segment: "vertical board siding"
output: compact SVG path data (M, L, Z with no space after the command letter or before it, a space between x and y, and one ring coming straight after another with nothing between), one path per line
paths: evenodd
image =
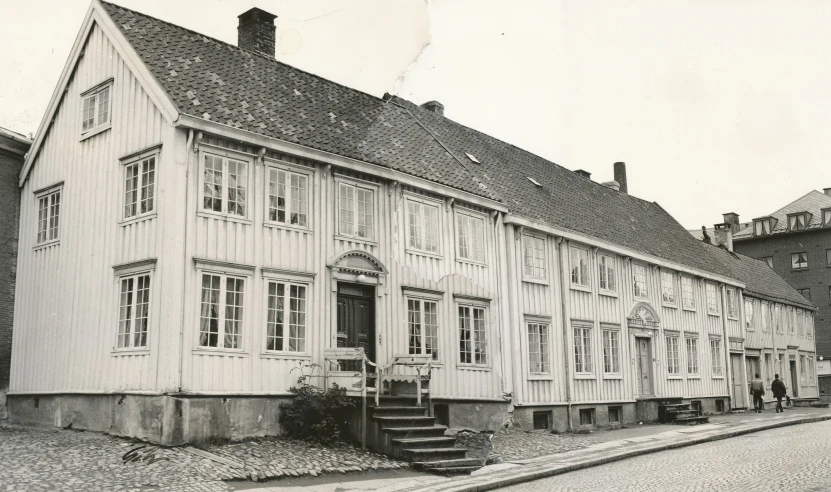
M101 30L96 25L87 39L84 56L80 59L22 191L18 283L19 295L15 312L12 392L84 391L93 392L124 390L147 391L162 390L157 383L158 374L171 368L172 362L159 358L160 326L171 306L165 302L163 277L164 259L159 219L154 217L122 225L122 196L124 192L124 169L119 157L165 142L174 133ZM157 257L150 298L149 353L129 355L113 355L117 332L118 282L112 266ZM112 77L111 129L81 141L82 92ZM64 181L61 199L59 244L34 250L37 231L37 205L33 191ZM174 181L175 170L167 148L162 146L156 166L156 206L160 218L176 193L167 186Z

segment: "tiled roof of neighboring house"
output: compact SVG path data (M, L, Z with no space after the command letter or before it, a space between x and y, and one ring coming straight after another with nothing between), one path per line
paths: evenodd
M816 307L764 262L738 253L728 251L721 247L701 243L725 266L721 274L737 279L746 285L745 291L747 295L768 300L797 306L815 311Z
M499 201L517 215L580 233L711 273L720 272L718 262L671 216L658 205L599 185L547 160L396 97L380 99L292 67L264 55L248 51L122 7L103 2L103 6L181 112L237 128L386 167ZM474 163L465 153L473 154L482 164ZM529 177L542 184L538 188Z
M808 212L813 215L806 229L806 230L822 228L822 214L821 210L824 208L831 208L831 197L819 191L812 190L812 191L769 215L778 220L776 225L770 234L776 234L789 233L788 228L787 215L800 212ZM748 226L742 229L734 235L734 240L748 239L753 237L753 225L751 222Z

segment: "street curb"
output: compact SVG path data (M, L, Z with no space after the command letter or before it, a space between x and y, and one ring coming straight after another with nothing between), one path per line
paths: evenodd
M554 476L621 460L662 451L676 449L704 443L716 441L770 429L795 425L831 420L831 414L826 416L808 417L797 420L774 422L756 427L734 430L714 435L686 440L680 442L661 444L650 448L625 451L615 455L596 459L590 459L584 462L570 465L564 465L555 469L539 471L530 471L524 475L500 479L495 479L486 483L475 484L465 487L461 483L459 488L452 487L452 483L445 483L447 490L454 492L479 492ZM428 489L415 488L408 491L415 492Z

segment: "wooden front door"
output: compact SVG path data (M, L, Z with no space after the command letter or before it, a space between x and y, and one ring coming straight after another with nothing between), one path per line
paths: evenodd
M647 338L636 337L637 363L638 393L641 396L649 396L653 395L652 370L651 339Z
M374 287L355 284L338 282L337 310L337 347L363 347L367 356L371 361L375 361L375 342Z
M747 408L747 395L744 389L743 380L741 370L743 365L742 362L742 356L739 354L730 354L731 360L731 377L733 388L734 399L733 400L733 408Z

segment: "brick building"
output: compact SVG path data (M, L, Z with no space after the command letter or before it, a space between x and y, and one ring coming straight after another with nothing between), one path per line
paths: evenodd
M0 334L0 420L6 417L5 395L9 386L9 380L14 301L15 274L17 253L19 202L18 176L22 165L24 156L32 143L24 136L0 127L0 195L2 202L0 209L0 273Z

